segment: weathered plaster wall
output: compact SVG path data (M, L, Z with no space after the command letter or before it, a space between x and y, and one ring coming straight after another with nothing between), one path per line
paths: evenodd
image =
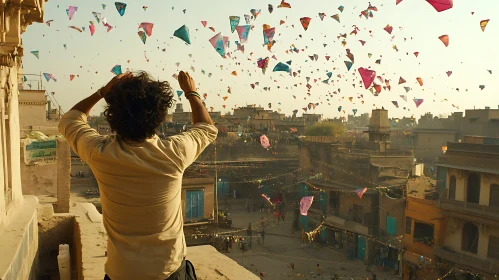
M446 184L447 184L446 188L449 189L451 175L456 177L456 200L461 201L466 201L467 185L468 176L469 176L471 172L463 170L457 169L448 168ZM480 197L479 204L482 205L489 206L490 200L490 184L499 184L499 175L490 174L486 173L480 173Z

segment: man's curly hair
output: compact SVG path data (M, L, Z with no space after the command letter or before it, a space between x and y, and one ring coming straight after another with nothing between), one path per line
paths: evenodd
M116 132L123 140L135 142L140 142L155 135L157 129L166 119L168 109L172 107L173 103L173 91L168 82L155 81L146 72L139 72L132 77L120 80L116 83L105 97L107 104L104 114L113 132Z

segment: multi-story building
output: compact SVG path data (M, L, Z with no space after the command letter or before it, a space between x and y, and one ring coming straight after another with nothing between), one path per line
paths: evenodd
M34 131L38 131L48 135L54 134L58 133L58 121L60 118L60 109L53 109L51 101L47 100L46 90L32 90L20 89L19 93L19 113L20 129L21 137Z
M434 254L451 268L453 274L477 274L493 278L499 274L499 144L476 144L484 141L483 137L464 137L464 143L448 143L445 155L440 158L437 164L438 170L437 178L440 182L437 186L442 191L437 204L448 221L446 229L445 242L438 247L434 247Z

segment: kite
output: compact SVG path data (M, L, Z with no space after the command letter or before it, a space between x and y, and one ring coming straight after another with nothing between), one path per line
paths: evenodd
M433 6L437 12L441 12L449 9L453 7L453 0L426 0L429 4Z
M273 9L273 5L269 4L268 5L268 10L270 14L272 14L274 7Z
M371 58L372 54L370 53L368 53L368 58Z
M273 38L275 34L275 28L268 28L263 31L264 39L264 44L267 45L273 42Z
M366 41L360 40L359 41L362 45L363 47L365 45Z
M57 82L57 80L52 74L48 73L43 73L43 75L47 81L48 82L51 80L49 79L55 80L53 81Z
M120 15L120 16L124 16L127 5L126 3L119 2L115 2L115 5L117 10Z
M368 189L366 188L359 189L361 188L355 190L355 191L359 197L361 200L364 194Z
M180 98L183 93L183 91L179 90L176 91L179 98Z
M396 101L391 101L393 105L397 108L399 108L398 102Z
M261 12L261 11L260 9L256 10L258 9L251 9L250 12L253 16L255 21L257 17Z
M281 0L281 2L278 6L278 8L291 8L291 5L283 0Z
M405 95L400 95L400 96L403 100L407 102L407 96Z
M399 79L399 84L398 82L399 85L406 82L406 80L401 77Z
M403 1L401 0L396 0L396 5L397 5L401 2Z
M81 29L78 27L74 26L70 26L68 27L76 30L80 32L83 32L82 29Z
M343 12L344 8L344 6L340 5L338 8L339 11L342 12Z
M106 18L102 18L102 22L105 27L107 27L107 32L109 32L113 27L107 23L107 19Z
M413 100L417 108L423 103L424 99L418 99L417 98L413 99Z
M90 23L89 28L91 35L92 36L93 36L95 32L96 28L93 22L91 20Z
M114 73L116 75L122 74L122 69L121 65L115 65L111 70L110 72Z
M237 72L235 71L234 70L231 74L235 76L237 76ZM230 90L229 93L231 93Z
M221 33L219 33L210 39L209 40L212 45L216 50L222 57L225 57L226 54L224 41L223 37Z
M190 44L191 44L189 32L188 26L184 25L175 31L173 35L178 38L184 41L185 43Z
M269 63L269 57L264 58L266 59L259 58L257 62L257 66L262 69L262 73L265 74L267 68Z
M268 139L265 135L261 135L263 136L260 136L260 142L263 148L268 149L266 148L270 147L270 143Z
M406 93L410 91L412 89L409 87L404 87L404 88L406 92Z
M232 34L236 29L236 26L238 26L240 21L240 17L238 16L229 16L231 29Z
M143 6L142 9L143 7L144 11L146 11L148 7L149 6Z
M106 4L102 4L102 8L105 9L107 5Z
M75 75L70 75L70 81L72 81L75 77Z
M101 17L101 13L93 12L92 13L94 16L98 24L99 22L100 24Z
M63 46L66 50L67 49L67 45L65 44L63 44Z
M384 29L387 33L391 34L393 29L393 27L388 24L387 24L385 28Z
M53 20L49 20L45 22L50 28L50 26L51 22L55 21Z
M364 83L365 89L368 89L373 82L376 75L376 73L375 71L360 67L358 70Z
M39 51L37 50L35 50L33 51L30 52L39 59Z
M348 70L348 72L351 68L353 64L352 62L348 61L344 61L345 64Z
M251 30L251 25L245 25L243 26L237 26L236 29L241 43L246 43L248 39L250 28Z
M207 21L201 21L201 22L204 28L205 26L206 28L207 22Z
M307 216L309 208L310 208L313 202L314 198L314 196L305 196L307 197L303 197L300 201L300 214L303 216Z
M354 115L355 116L357 112L357 109L352 109L352 111Z
M305 31L307 30L311 20L311 18L307 17L302 17L304 18L300 18L300 21Z
M291 72L290 67L286 64L280 62L274 67L273 72L283 71L285 72L289 72L289 73Z
M420 85L421 86L423 86L423 82L422 78L418 77L416 79Z
M339 106L338 108L338 112L341 112L342 108L342 106Z
M244 17L245 17L246 24L250 24L251 15L250 17L250 15L246 15L245 13Z
M149 38L152 34L152 32L154 25L153 23L144 22L140 24L138 28L142 28Z
M283 25L285 22L286 21L280 20L280 25Z
M340 23L340 19L339 14L336 14L332 16L330 17L336 20L336 21Z
M441 35L443 36L439 36L439 38L446 47L448 47L449 43L449 36L447 35Z
M480 26L483 32L484 32L487 25L489 21L489 19L485 20L480 21Z
M485 87L485 85L479 85L479 87L482 91Z
M414 52L415 57L417 58L419 54L419 52Z
M245 46L241 44L237 41L235 41L236 47L237 45L237 50L240 50L243 54L245 49L244 47Z
M486 70L491 74L492 74L492 70Z
M147 34L143 31L138 31L139 38L141 39L144 44L146 43L147 39Z
M377 64L381 64L381 59L378 59L374 62Z
M452 73L452 71L447 71L446 73L449 78Z
M326 15L325 13L319 13L319 16L321 20L322 22L323 20Z
M74 6L69 6L69 7L66 11L69 18L70 21L73 17L75 13L78 9L78 7Z

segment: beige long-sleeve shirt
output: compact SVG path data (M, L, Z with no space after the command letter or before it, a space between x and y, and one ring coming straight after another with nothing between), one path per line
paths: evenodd
M217 136L217 130L215 126L200 122L186 132L161 140L157 135L140 143L127 143L118 136L102 136L87 125L87 115L73 109L63 116L59 125L59 131L64 136L75 153L91 167L99 186L103 215L103 222L108 235L107 258L105 272L113 280L141 279L146 280L165 279L178 268L186 254L181 198L181 188L183 172Z

